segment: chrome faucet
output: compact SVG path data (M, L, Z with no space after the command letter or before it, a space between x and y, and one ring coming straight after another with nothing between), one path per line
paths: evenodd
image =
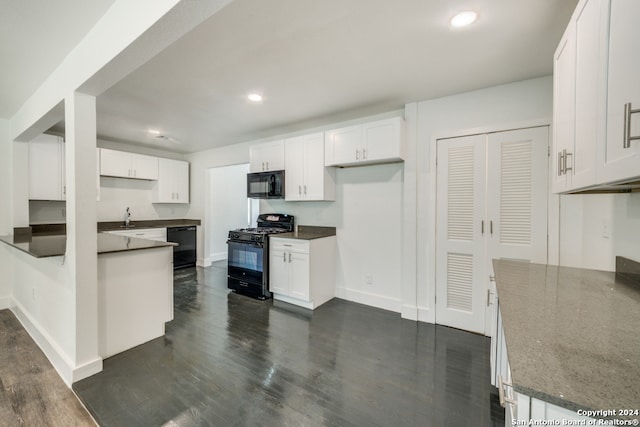
M127 206L124 218L124 222L126 227L128 227L130 224L130 216L131 218L130 208L128 207Z

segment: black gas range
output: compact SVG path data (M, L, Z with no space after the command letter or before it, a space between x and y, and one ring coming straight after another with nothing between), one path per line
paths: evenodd
M257 227L232 230L228 232L228 288L240 293L263 300L272 297L269 288L269 270L268 266L269 254L269 236L276 234L294 231L294 217L286 214L259 214L257 221Z

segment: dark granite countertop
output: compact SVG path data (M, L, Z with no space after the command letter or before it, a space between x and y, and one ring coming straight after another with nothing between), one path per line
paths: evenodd
M191 219L157 219L155 220L147 220L131 221L130 226L125 228L122 221L98 222L97 226L99 232L106 231L110 231L132 229L157 228L192 226L201 226L201 220Z
M295 232L277 234L272 237L285 238L305 240L310 240L327 237L334 236L336 235L336 227L307 226L303 225L297 225Z
M66 249L66 235L62 234L52 235L16 235L0 236L1 241L32 256L39 258L59 256L64 256ZM125 236L103 233L97 233L98 254L118 252L172 246L177 246L176 243L156 241Z
M581 409L640 409L640 291L637 284L611 272L553 266L508 260L494 260L493 264L513 384L516 391L574 411Z

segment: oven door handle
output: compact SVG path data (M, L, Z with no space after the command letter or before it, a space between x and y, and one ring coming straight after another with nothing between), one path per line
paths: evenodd
M244 245L247 245L260 248L264 248L264 244L260 242L243 241L233 240L230 239L226 241L227 244L232 243Z

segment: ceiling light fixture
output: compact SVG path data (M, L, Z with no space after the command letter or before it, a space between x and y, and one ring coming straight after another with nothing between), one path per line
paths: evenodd
M263 98L260 94L256 93L251 93L248 95L248 99L252 102L257 103L262 101L263 99Z
M473 23L477 20L478 14L473 11L464 11L457 14L451 19L450 23L451 27L456 28L460 28L465 27Z

